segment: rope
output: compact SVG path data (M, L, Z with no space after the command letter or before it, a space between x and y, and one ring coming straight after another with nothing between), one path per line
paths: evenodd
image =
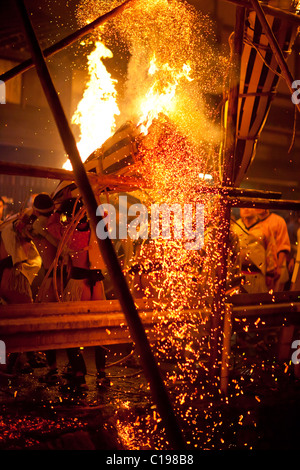
M85 212L85 208L83 206L78 212L67 228L67 229L63 235L58 246L58 247L54 261L54 265L55 267L53 275L53 281L55 293L57 299L60 303L61 299L58 294L57 285L57 267L59 259L59 258L64 247L71 238L80 220Z
M58 292L57 285L57 269L60 256L64 246L65 242L69 241L74 232L79 221L82 217L83 213L85 212L85 208L82 208L74 218L67 228L66 232L63 235L61 239L57 248L56 255L42 282L40 288L40 292L45 284L50 274L53 269L53 284L55 296L58 302L62 301L61 300ZM60 267L61 269L61 284L62 282L62 277L63 263ZM40 297L38 293L36 300L36 302L40 302ZM61 292L63 292L62 284L61 286Z
M259 50L252 41L248 40L250 41L245 40L245 43L254 48L264 63L266 67L270 70L276 75L281 78L284 79L284 78L280 73L275 70L268 64L263 56Z
M290 146L288 150L288 153L289 155L292 150L295 142L296 133L297 117L297 112L298 110L296 106L294 108L294 118L293 129L293 133L291 142Z

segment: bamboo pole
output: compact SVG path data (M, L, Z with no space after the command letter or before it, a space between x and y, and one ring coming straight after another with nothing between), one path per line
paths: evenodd
M60 168L55 168L39 166L35 166L26 164L14 163L0 161L0 174L14 175L19 176L26 176L68 181L74 181L74 172ZM87 175L92 185L98 185L109 187L115 187L140 188L145 186L145 181L141 178L132 176L110 175L104 175L91 172L87 172Z
M274 209L281 210L300 211L300 201L292 200L285 200L269 199L257 198L251 199L240 197L228 197L227 200L229 204L233 207L250 207L257 208Z
M134 342L140 355L145 374L149 383L153 398L157 406L159 414L165 427L166 434L170 445L176 450L185 448L185 443L158 368L142 323L113 247L111 240L108 236L105 240L97 238L99 248L107 268L115 290L125 316ZM100 218L96 216L97 202L86 173L77 148L75 139L73 135L48 69L25 6L23 0L16 0L30 47L32 55L41 84L54 117L67 154L72 164L75 180L80 190L90 221L91 229L95 232Z
M44 50L43 53L44 57L47 58L57 53L93 31L98 27L122 12L132 4L136 0L126 0L125 2L118 6L114 8L110 11L99 17L87 25L72 33L66 37L54 44ZM14 67L1 75L0 76L0 80L5 82L30 69L35 66L32 58L31 58Z
M257 204L257 207L265 206L270 208L273 204L280 209L281 205L285 208L295 207L300 203L296 201L280 200L282 193L278 192L230 187L222 187L208 186L199 188L199 193L206 193L221 194L223 198L228 200L234 206L239 207L240 203L244 208L245 204L249 204L249 207L255 207L251 204ZM68 181L74 181L74 176L73 171L66 170L61 168L56 168L40 166L36 166L25 164L0 161L0 174L20 176L26 176ZM146 187L146 183L142 177L114 175L104 175L91 172L86 173L92 185L100 184L100 186L115 187L139 188Z
M222 349L222 359L221 370L220 389L222 393L226 395L228 390L230 361L231 349L232 324L232 307L229 303L226 306L224 318L223 342Z
M270 47L279 66L281 70L281 73L286 82L287 85L292 95L295 91L292 85L294 80L290 72L283 54L281 49L273 32L267 20L264 12L258 0L250 0L259 20L269 42ZM300 104L295 104L299 112L300 110Z

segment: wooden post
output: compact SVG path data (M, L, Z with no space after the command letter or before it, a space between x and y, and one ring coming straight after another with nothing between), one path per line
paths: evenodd
M282 210L299 211L300 209L300 200L287 200L273 199L257 198L235 197L228 197L227 199L232 207L243 207L262 208Z
M250 0L253 7L260 21L262 27L267 38L269 42L270 47L279 66L281 70L281 73L286 82L292 96L295 90L292 86L294 80L290 72L283 54L280 48L276 38L267 20L264 12L258 0ZM300 104L295 104L299 112L300 110Z
M227 304L226 306L224 320L223 338L222 355L221 372L220 389L222 393L226 395L228 390L229 376L229 371L231 348L232 324L232 305Z
M185 448L184 440L159 371L138 312L119 263L110 238L102 240L96 237L103 258L106 265L116 293L127 321L132 338L136 345L146 377L149 383L153 398L157 406L159 414L165 427L166 434L170 445L177 450ZM26 9L23 0L16 0L31 50L32 55L41 84L52 112L67 154L72 164L75 180L81 194L88 213L91 229L95 232L100 218L96 216L97 202L78 151L77 145L54 85Z
M39 166L35 166L26 164L14 163L0 161L0 174L6 174L20 176L26 176L68 181L74 181L74 176L73 171L66 170L61 168L55 168ZM140 189L145 186L145 181L140 177L116 175L106 175L95 173L90 171L86 173L93 187L94 186L103 186L111 188L120 188L120 190Z
M240 84L240 65L243 46L245 15L245 8L241 7L236 7L236 23L233 44L233 63L231 69L230 84L230 88L228 102L228 108L227 125L224 149L224 161L223 186L234 186L235 172L235 153L237 129L238 107Z
M66 37L49 47L44 50L43 54L45 58L49 57L67 47L88 34L107 21L111 19L123 11L130 6L136 0L126 0L125 2L118 6L113 9L107 13L99 17L87 25L72 33ZM24 72L34 67L34 62L32 59L28 59L9 70L1 75L0 76L0 80L6 82L11 79Z
M18 163L12 163L4 161L0 161L0 174L5 174L21 176L27 176L52 179L73 181L74 177L73 172L65 169L31 165ZM226 198L230 197L232 201L238 202L240 197L249 198L265 198L258 200L262 201L265 199L273 199L280 200L282 193L273 191L255 190L242 188L209 186L205 187L201 186L198 193L204 193L221 194ZM126 186L134 188L146 187L146 183L142 177L135 176L109 175L100 174L89 171L87 174L92 183L98 181L104 185L111 186Z
M219 202L219 217L220 221L216 235L216 249L219 261L215 271L214 288L214 296L212 304L211 329L210 342L211 347L210 356L210 373L213 386L219 386L222 349L223 326L225 305L226 284L227 274L227 262L229 243L229 238L231 211L231 206L221 194ZM222 186L234 186L235 156L238 103L239 87L240 65L240 60L243 44L245 12L245 8L241 7L237 7L236 12L236 23L234 41L234 46L233 65L231 75L231 83L229 97L227 126L227 130L225 139L223 165L224 165Z

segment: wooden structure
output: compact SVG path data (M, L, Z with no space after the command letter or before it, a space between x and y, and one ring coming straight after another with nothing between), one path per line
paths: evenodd
M227 108L224 112L226 120L222 153L224 172L222 176L222 182L224 186L234 187L239 185L255 154L256 143L260 134L269 111L271 102L275 98L279 70L291 92L293 79L287 65L286 58L297 34L297 29L299 25L297 14L293 15L295 22L290 22L290 15L276 17L276 11L270 12L269 18L258 0L252 0L248 2L238 2L236 10L236 25L232 50L233 60ZM259 201L252 198L228 198L220 195L220 210L223 216L223 222L219 229L217 249L218 257L221 261L215 281L215 300L213 304L211 344L212 348L210 368L212 372L222 369L223 360L221 356L222 346L226 348L227 341L225 330L228 330L228 308L225 302L225 281L227 273L227 258L229 238L230 210L233 205L237 207L265 207L272 209L279 207L292 210L299 210L299 201L273 201L263 198ZM245 21L247 7L247 22Z
M107 345L111 344L132 342L127 322L118 300L104 300L100 301L38 303L28 304L6 305L0 307L0 335L6 346L7 353L38 350L43 351L49 349L63 349L68 347L93 346L102 344ZM144 326L148 334L151 338L151 329L158 321L158 313L153 312L153 305L145 300L136 300L137 307Z
M5 342L7 353L37 350L42 351L49 349L64 349L68 347L107 345L121 343L130 343L132 340L127 322L118 300L104 300L100 301L81 302L39 303L0 306L0 331L1 339ZM147 331L147 335L151 340L155 340L154 325L159 324L161 327L161 312L154 308L153 303L142 299L137 299L136 304L144 327ZM161 328L168 328L170 322L165 322ZM196 310L188 310L193 314ZM202 319L205 313L201 312Z
M184 443L149 345L145 329L153 324L152 312L143 310L138 311L129 290L109 239L99 242L99 248L107 266L121 304L111 303L76 304L69 305L41 304L22 306L1 306L0 338L7 342L7 351L37 349L47 349L53 346L62 347L77 345L106 344L110 341L128 341L130 336L137 346L146 375L149 379L151 389L171 442L175 449L184 448ZM213 306L211 326L212 351L211 356L211 370L220 377L220 365L222 390L226 392L227 357L230 352L229 344L232 323L240 316L258 316L257 308L264 311L264 315L277 316L279 322L289 314L294 322L294 313L300 311L299 302L282 302L278 299L262 306L255 294L250 300L244 299L226 301L225 297L226 261L231 207L244 205L275 208L280 207L300 209L299 201L282 201L277 198L273 200L267 197L256 200L251 197L228 194L240 181L249 164L249 157L254 151L247 152L247 162L243 151L237 160L238 140L248 141L239 132L238 123L242 121L239 112L239 100L249 97L240 95L239 87L232 76L229 96L227 125L224 152L224 174L220 192L221 208L225 223L219 234L217 248L221 261L216 281L217 288ZM97 222L95 217L97 205L89 178L81 162L75 141L45 63L44 57L22 1L17 1L32 53L32 60L29 65L35 64L43 88L66 150L74 169L74 178L80 190L94 230ZM291 77L288 72L284 56L257 0L249 2L239 2L234 45L234 64L240 71L244 36L245 8L251 8L255 11L268 40L277 62L289 86L291 85ZM251 138L251 147L262 126L258 126L258 131ZM269 100L262 116L262 122L268 110ZM12 74L2 78L8 79L16 74L16 69ZM75 317L69 313L74 313L74 307L77 313ZM20 67L17 73L21 73L24 68ZM52 53L60 49L53 47ZM24 313L31 315L25 319ZM238 304L242 300L247 303ZM223 344L223 354L220 356Z
M23 352L35 350L43 351L49 349L64 349L70 347L78 347L127 343L132 341L129 328L119 302L115 300L105 300L101 301L79 302L44 303L6 305L0 306L0 335L6 346L6 353ZM287 291L270 294L236 294L225 298L225 312L222 351L222 362L220 378L220 389L226 395L230 380L229 376L231 357L231 338L233 333L243 332L246 326L248 332L293 325L300 326L300 291ZM155 341L154 325L159 324L161 328L167 329L170 322L165 323L161 326L161 311L151 301L144 299L136 299L136 304L145 329L151 341ZM194 315L198 313L202 320L207 322L204 330L209 335L209 313L194 309L189 312Z

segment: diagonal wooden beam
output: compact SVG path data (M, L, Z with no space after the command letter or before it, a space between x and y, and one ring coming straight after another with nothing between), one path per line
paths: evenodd
M44 57L49 57L57 53L93 31L107 21L113 18L122 12L127 8L131 6L135 0L126 0L125 2L110 11L99 17L87 25L72 33L68 36L59 41L51 46L45 49L43 52ZM21 74L35 66L32 58L31 58L14 67L1 75L0 76L0 80L6 82L20 74Z
M112 243L110 238L101 239L96 237L101 254L108 270L109 275L127 321L132 338L140 355L143 368L150 387L151 393L165 428L167 439L174 450L185 449L185 443L166 389L153 354L144 328ZM77 147L76 142L45 61L38 41L23 0L15 0L17 4L29 44L38 75L66 151L72 165L76 183L82 196L89 218L91 229L95 233L98 224L103 218L97 214L98 203L89 181Z
M0 174L20 176L26 176L68 181L74 181L75 179L73 171L66 170L61 168L55 168L40 166L35 166L26 164L14 163L0 161ZM112 187L129 188L135 189L145 187L145 181L141 178L132 176L108 175L99 174L89 171L87 175L92 185Z

